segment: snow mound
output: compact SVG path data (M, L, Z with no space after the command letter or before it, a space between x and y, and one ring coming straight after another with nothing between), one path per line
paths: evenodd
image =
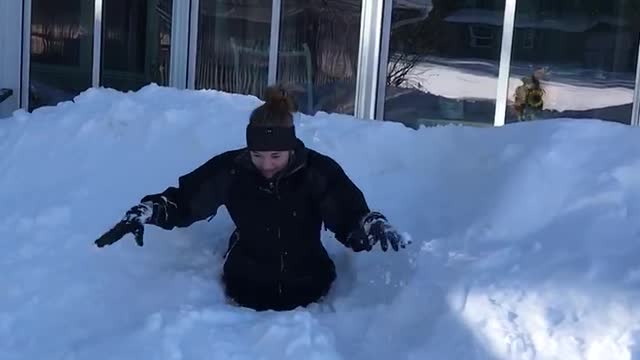
M640 359L640 129L597 121L556 120L517 124L499 128L439 127L413 130L392 122L365 121L334 114L296 117L298 135L308 146L335 158L364 192L372 208L384 212L395 226L411 235L414 244L401 252L350 253L326 232L322 237L338 268L339 278L327 302L289 312L256 312L227 304L218 280L224 247L233 225L224 209L211 221L172 231L147 226L144 248L137 247L130 236L108 248L97 249L92 241L121 217L125 211L147 193L159 191L217 153L244 145L244 127L251 110L260 103L256 98L213 91L185 91L150 85L133 94L92 88L71 101L29 113L20 111L0 122L0 287L0 353L3 360L61 359L391 359Z

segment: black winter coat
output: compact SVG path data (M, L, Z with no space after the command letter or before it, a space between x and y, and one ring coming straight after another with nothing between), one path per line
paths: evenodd
M237 229L231 237L223 274L223 281L228 295L241 305L260 310L272 309L285 310L307 305L325 295L335 278L335 267L320 240L323 223L343 245L349 246L349 234L360 226L360 220L370 211L362 193L333 159L308 148L299 140L287 167L272 179L265 179L251 162L249 151L245 148L226 152L214 157L195 170L180 177L178 187L169 187L163 193L146 196L142 201L153 200L163 196L170 205L163 217L154 216L150 222L165 229L188 226L195 222L215 215L220 206L225 205Z

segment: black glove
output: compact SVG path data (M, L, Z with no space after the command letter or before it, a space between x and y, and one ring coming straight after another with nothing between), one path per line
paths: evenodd
M405 248L408 243L393 227L381 213L377 212L371 212L362 219L360 226L349 235L347 240L353 250L357 252L365 250L370 251L376 243L380 242L382 250L386 252L390 244L396 252L401 248Z
M144 225L153 214L153 208L151 204L147 203L142 203L129 209L121 221L95 241L96 245L101 248L106 245L110 245L116 242L129 233L133 234L136 242L138 246L143 246Z

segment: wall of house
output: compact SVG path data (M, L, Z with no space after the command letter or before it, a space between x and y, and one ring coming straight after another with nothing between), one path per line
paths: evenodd
M13 90L13 95L9 98L0 104L0 119L9 116L12 112L20 107L20 85L21 63L22 21L22 0L2 0L0 3L0 88L8 88Z

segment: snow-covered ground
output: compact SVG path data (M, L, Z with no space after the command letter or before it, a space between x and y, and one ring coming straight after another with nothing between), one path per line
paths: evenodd
M560 120L520 123L499 128L441 127L413 130L393 122L360 121L347 116L322 114L298 117L298 134L308 146L335 157L364 192L373 208L383 211L400 230L411 235L415 242L402 252L350 253L326 232L323 239L338 267L339 278L328 303L284 313L251 311L226 304L218 280L222 253L233 226L225 210L210 222L198 222L189 228L166 231L149 225L145 233L145 247L139 248L129 236L109 248L97 249L92 242L145 194L161 190L215 154L242 145L249 111L260 102L255 98L209 91L184 91L149 86L136 93L125 94L109 90L89 90L70 102L28 113L21 112L0 121L0 354L1 360L226 359L639 359L640 351L640 129L607 122Z
M545 109L564 111L570 110L579 111L629 104L633 103L634 89L634 74L610 74L593 72L589 73L578 69L557 69L551 68L552 72L540 82L545 91L544 104ZM471 60L467 61L462 60L458 61L433 58L417 64L407 75L407 82L405 86L410 86L435 95L455 99L467 98L478 99L495 99L497 90L498 68L498 63L479 62ZM511 70L508 93L510 101L513 101L516 88L522 84L521 77L526 76L531 76L533 71L546 66L534 67L529 71L522 65L514 64ZM611 76L610 80L602 79L601 76ZM617 78L624 75L625 79ZM575 76L581 72L585 74Z

